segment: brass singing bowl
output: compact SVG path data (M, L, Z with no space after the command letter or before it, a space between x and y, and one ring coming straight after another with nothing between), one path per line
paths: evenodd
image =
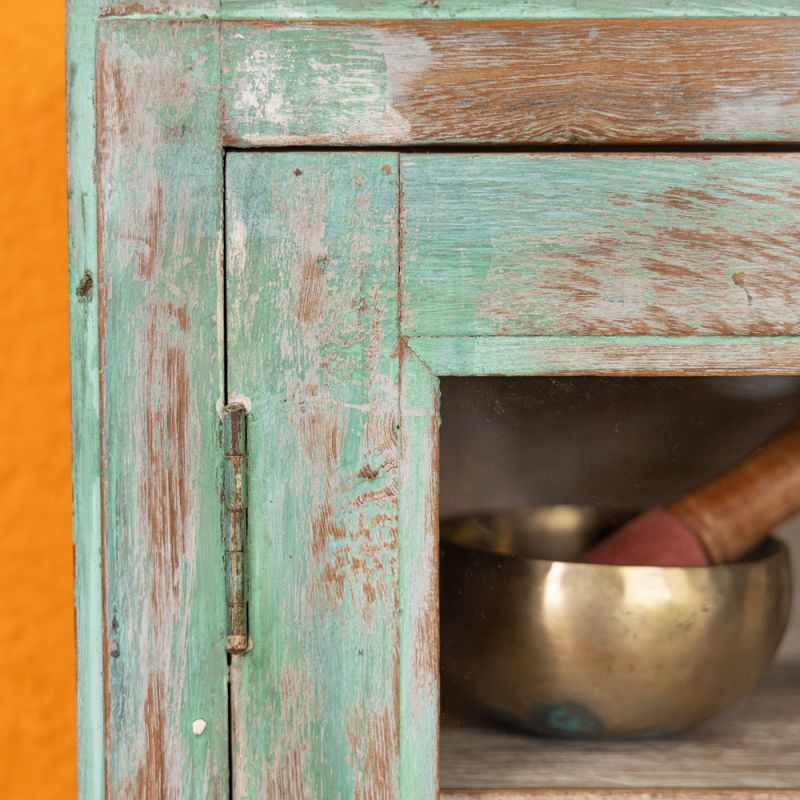
M626 567L570 563L598 531L617 526L620 515L576 506L554 506L492 517L462 519L442 524L441 599L442 667L445 677L475 703L499 719L543 735L584 738L634 738L668 735L688 729L722 710L754 686L773 658L787 623L791 594L790 560L785 545L772 539L745 561L714 567ZM533 558L539 545L552 552L556 541L560 560Z

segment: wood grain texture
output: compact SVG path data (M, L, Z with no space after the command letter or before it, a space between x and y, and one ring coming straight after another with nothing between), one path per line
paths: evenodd
M659 740L618 742L564 741L536 737L455 714L445 715L442 731L441 773L445 798L462 797L456 789L487 790L503 787L510 795L498 793L497 797L577 798L685 798L713 800L727 796L751 800L773 800L800 797L800 768L796 756L800 735L800 687L797 664L774 668L754 691L730 711L681 736Z
M221 798L227 794L227 668L224 644L225 604L220 527L221 461L216 403L221 392L217 320L217 285L222 253L222 161L218 131L217 27L209 23L101 22L98 48L97 127L100 246L99 280L105 593L106 723L106 789L108 797ZM192 733L194 720L207 723L202 736Z
M536 19L541 18L574 18L721 17L791 16L799 11L791 0L576 0L510 0L502 4L487 3L481 0L359 0L222 0L222 9L226 16L273 19L317 18L345 19L400 18Z
M104 17L161 17L165 18L174 17L216 17L219 11L220 0L97 0L99 7L99 16Z
M97 194L95 184L95 140L94 90L97 4L86 0L68 0L67 65L69 269L71 433L72 437L72 477L75 621L77 659L77 693L78 797L102 800L104 796L104 702L102 545L100 481L100 430L97 283Z
M605 337L516 337L494 336L454 337L412 337L407 344L434 374L442 376L537 375L695 376L712 375L800 375L800 337L649 337L645 336Z
M438 508L439 504L439 385L437 379L411 350L404 348L401 357L401 375L399 499L401 550L400 568L401 644L401 677L400 690L401 716L400 797L405 798L435 798L438 790L439 674Z
M403 215L405 228L402 331L408 336L431 335L783 335L799 333L800 269L800 157L794 154L668 155L437 154L402 157Z
M397 317L397 155L385 153L319 153L229 154L227 158L227 292L229 400L245 397L252 408L248 418L248 524L251 650L232 663L233 787L236 798L394 798L399 794L399 653L397 476L398 376Z
M518 145L596 143L630 144L740 142L796 142L800 137L800 19L677 20L447 21L413 21L288 23L224 23L225 143L239 146L493 143Z
M768 790L741 788L735 789L716 788L706 789L685 789L681 788L661 790L657 789L559 789L480 789L476 790L456 789L443 789L438 796L443 800L796 800L800 796L800 792L794 789L782 790Z

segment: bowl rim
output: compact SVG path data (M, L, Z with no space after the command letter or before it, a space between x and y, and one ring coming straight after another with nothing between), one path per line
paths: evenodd
M507 513L519 513L539 507L551 507L560 504L542 504L535 506L510 508L506 510L483 513L477 512L461 515L448 516L439 520L439 545L441 549L454 548L468 552L486 555L506 563L526 563L544 565L565 565L575 568L654 571L696 571L743 569L777 560L789 560L788 545L771 533L745 557L737 561L705 566L668 566L600 564L575 561L539 558L516 553L504 553L479 544L468 544L448 540L440 535L445 525L453 525L466 520L485 519ZM575 508L595 509L612 512L616 509L606 509L585 504L574 504Z

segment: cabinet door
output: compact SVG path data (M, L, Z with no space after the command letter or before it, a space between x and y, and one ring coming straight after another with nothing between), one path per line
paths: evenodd
M438 375L616 375L797 374L798 352L796 315L798 162L795 154L403 154L374 151L229 152L226 173L226 400L248 406L249 651L231 658L232 775L234 797L432 799L438 791L438 596L437 589ZM461 797L449 778L443 796Z
M399 795L399 647L397 451L399 389L397 295L398 273L397 155L389 153L230 153L227 160L227 398L248 404L249 531L249 652L233 658L231 677L233 796L237 798L390 798Z

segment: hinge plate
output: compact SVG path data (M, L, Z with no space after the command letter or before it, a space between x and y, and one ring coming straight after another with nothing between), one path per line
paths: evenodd
M246 436L246 407L240 404L230 404L223 408L223 496L224 500L223 533L225 545L225 565L227 621L226 650L232 654L242 654L249 648L248 629L246 542L247 535Z

